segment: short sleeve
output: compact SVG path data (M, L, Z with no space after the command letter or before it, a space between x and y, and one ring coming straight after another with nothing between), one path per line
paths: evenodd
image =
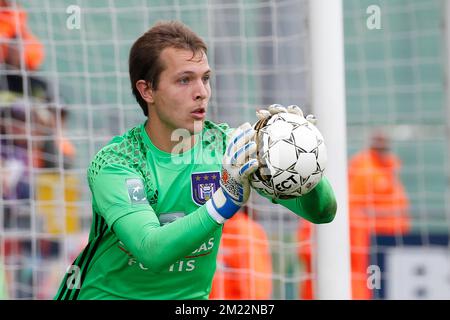
M111 164L102 168L95 178L91 185L91 190L93 198L101 215L110 227L120 218L131 213L146 211L153 216L155 223L159 225L159 221L154 212L147 199L146 190L143 177L130 168L115 164Z

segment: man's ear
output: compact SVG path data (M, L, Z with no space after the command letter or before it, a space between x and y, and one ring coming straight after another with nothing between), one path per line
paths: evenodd
M140 94L143 99L148 103L154 103L153 90L149 82L142 80L138 80L136 83L136 87Z

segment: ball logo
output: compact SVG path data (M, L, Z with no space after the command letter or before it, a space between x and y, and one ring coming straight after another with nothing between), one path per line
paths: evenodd
M275 187L278 191L282 192L288 190L294 183L294 185L298 183L296 180L294 175L292 175L287 179L285 180L280 183L275 185Z

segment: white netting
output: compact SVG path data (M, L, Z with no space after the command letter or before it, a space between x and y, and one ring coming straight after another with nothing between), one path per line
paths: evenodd
M370 231L370 260L371 270L361 275L364 281L379 267L381 272L381 283L368 292L372 297L390 299L405 299L450 298L450 288L444 277L434 267L442 261L446 261L442 269L449 270L448 251L449 212L448 201L448 120L446 108L445 75L445 60L444 23L448 23L443 16L445 1L344 1L347 97L348 155L352 157L364 148L368 147L371 135L377 130L385 133L391 143L392 150L402 163L398 172L410 204L410 219L387 219L389 226L381 228L372 217L367 226ZM380 29L369 28L366 21L376 11L365 12L370 5L378 7L381 19ZM352 251L354 255L358 249L365 253L363 241L355 236ZM384 215L400 215L401 200L396 199L397 211L390 206L390 212ZM375 202L373 210L380 207L382 195ZM372 188L376 189L376 175L373 175ZM411 223L409 230L403 223L407 220Z
M209 48L209 62L214 71L213 92L210 117L214 120L237 125L244 121L255 122L254 109L273 102L304 105L308 101L306 6L305 1L112 1L47 1L18 2L27 11L30 28L44 45L46 55L43 67L31 74L44 78L54 85L55 102L68 111L67 122L63 129L61 114L56 117L56 129L61 130L76 149L76 159L71 167L64 167L62 152L57 153L53 168L29 167L31 174L30 184L32 199L26 206L25 211L31 222L22 231L2 227L2 247L7 250L4 259L6 272L10 277L9 286L10 298L52 298L63 272L86 241L91 219L90 197L85 179L86 169L95 152L113 136L144 120L139 107L132 96L129 83L127 62L129 49L134 41L155 22L162 19L180 19L205 38ZM283 299L296 297L298 261L295 256L295 217L278 208L269 205L264 201L255 201L250 211L264 229L269 242L265 242L273 253L273 273L261 275L273 283L273 297ZM55 133L51 132L50 137L26 135L29 146L34 141L55 139ZM10 248L10 238L23 238L15 248ZM12 256L30 260L14 262ZM254 274L258 272L252 269L239 272ZM26 102L26 109L34 108L30 102ZM80 22L77 27L76 15L79 11ZM10 204L3 200L2 209ZM52 240L49 244L42 239ZM18 202L12 201L14 207Z
M210 119L235 126L245 121L255 122L254 109L272 103L297 104L310 111L308 4L307 0L171 0L96 0L43 0L39 1L16 1L27 11L30 28L43 44L46 53L44 63L37 71L26 73L23 67L16 71L2 68L3 74L27 75L51 82L49 98L37 102L29 97L17 101L26 114L24 138L27 150L23 156L38 161L33 166L30 159L25 168L29 170L29 197L6 197L5 185L1 186L4 197L0 201L0 243L4 280L8 287L8 298L53 298L65 270L86 241L91 221L91 205L86 179L86 168L94 155L111 137L144 120L141 110L132 96L129 82L127 60L131 43L159 19L180 19L205 39L209 47L209 63L214 71ZM371 243L368 263L382 269L382 288L370 291L377 298L405 298L450 297L446 288L437 286L445 282L432 267L447 259L448 241L448 121L445 110L444 61L442 1L359 1L343 0L344 8L348 150L342 150L351 156L364 147L373 129L380 127L391 135L393 149L403 162L401 177L411 203L411 230L407 235L399 231ZM243 257L269 250L272 271L261 267L257 259L241 263L241 270L223 260L219 260L219 281L224 282L223 273L246 282L249 296L256 297L258 285L271 286L269 296L276 299L299 299L299 289L315 274L302 272L306 268L299 260L298 251L306 252L311 239L297 240L299 219L281 207L273 205L255 195L249 206L249 213L260 225L254 228L242 221L241 235L229 235L230 245L240 244ZM53 126L35 127L34 118L45 118L48 107L58 110L62 105L67 112L67 122L63 122L63 113L55 112ZM366 22L369 15L365 10L371 5L379 6L381 15L381 29L368 29ZM3 154L7 149L2 146L2 175L21 172L20 161L5 161ZM52 145L61 131L70 142L60 149ZM432 265L416 263L416 257L428 254ZM10 106L12 101L2 93L1 107ZM36 145L48 145L45 152L36 152ZM224 297L225 289L219 285L218 297ZM24 90L30 93L35 84L26 84ZM398 292L406 283L412 284L407 291ZM75 159L69 164L72 152L71 145L76 151ZM11 135L2 133L2 139L12 139Z

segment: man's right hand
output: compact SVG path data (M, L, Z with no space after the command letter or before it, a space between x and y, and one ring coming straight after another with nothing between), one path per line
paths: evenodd
M258 162L256 158L256 151L257 147L254 141L255 131L249 123L244 123L233 132L230 138L223 158L220 183L220 188L215 192L210 200L206 203L208 212L218 223L223 223L234 215L248 200L250 193L250 186L248 178L258 167Z

